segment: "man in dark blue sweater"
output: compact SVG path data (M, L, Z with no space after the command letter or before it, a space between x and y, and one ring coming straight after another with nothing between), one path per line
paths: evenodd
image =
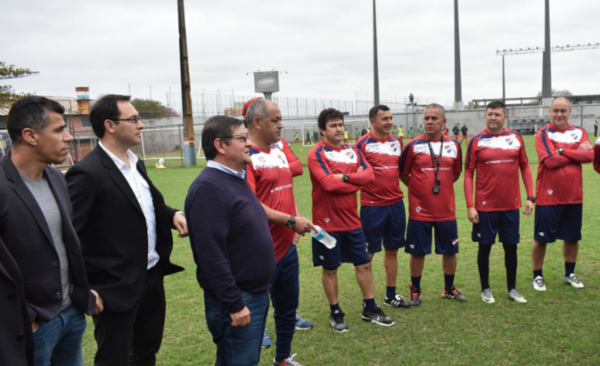
M223 116L209 118L204 127L202 137L202 147L208 162L207 166L191 185L185 204L185 210L192 250L197 267L197 278L204 291L206 321L217 348L217 364L228 365L257 365L260 359L261 343L268 310L270 281L275 269L275 258L272 240L265 211L245 180L245 165L251 162L249 152L250 143L241 128L242 120Z

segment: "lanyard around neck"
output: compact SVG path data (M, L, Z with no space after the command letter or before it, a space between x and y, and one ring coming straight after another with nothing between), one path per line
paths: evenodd
M432 146L429 139L427 135L426 134L426 139L430 152L430 156L431 154L433 168L435 169L435 181L438 186L439 186L440 182L439 177L439 171L441 164L442 160L443 146L443 135L440 141L440 150L438 158L436 159Z

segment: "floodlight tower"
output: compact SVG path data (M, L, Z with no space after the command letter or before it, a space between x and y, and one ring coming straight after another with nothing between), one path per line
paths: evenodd
M545 0L545 49L543 55L542 98L542 105L546 106L550 106L552 102L552 91L551 68L551 58L550 35L550 29L549 6L549 0Z
M545 48L537 47L528 47L526 48L504 49L496 51L497 56L502 56L502 77L503 99L507 98L506 97L505 78L505 67L504 56L509 55L516 55L536 53L545 53ZM587 43L569 44L562 46L551 47L550 50L552 53L559 52L563 52L581 50L600 49L600 42L596 42L592 43Z
M374 56L374 105L380 105L379 88L378 62L377 39L377 33L376 10L376 0L373 0L373 34L374 40L373 38Z
M454 35L455 55L455 95L454 110L463 110L462 93L461 68L460 55L459 23L458 8L458 0L454 0L454 19L455 31Z

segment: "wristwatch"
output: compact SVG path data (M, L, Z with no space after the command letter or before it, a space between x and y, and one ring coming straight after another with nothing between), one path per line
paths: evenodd
M345 182L349 182L349 175L347 174L343 174L343 181Z
M536 201L535 197L527 197L527 200L532 202L533 203L537 202Z
M557 151L559 155L563 155L564 149L565 148L561 147L557 149Z
M294 228L296 223L295 218L296 217L292 215L287 222L286 225L289 228Z

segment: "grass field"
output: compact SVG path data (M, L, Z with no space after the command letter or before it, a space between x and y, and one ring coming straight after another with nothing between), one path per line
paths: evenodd
M521 243L519 247L519 268L516 287L530 302L524 305L511 302L506 298L505 272L501 245L494 245L490 261L490 282L497 304L485 304L479 299L480 287L476 261L477 245L470 241L471 225L467 219L462 176L455 184L460 249L456 281L469 302L463 303L442 299L443 277L440 255L427 256L422 282L423 302L421 306L407 310L384 307L384 311L397 322L389 328L363 322L360 317L362 301L351 264L342 266L339 271L340 302L351 332L340 334L333 333L328 321L329 309L321 284L321 268L312 267L310 240L306 237L299 242L301 289L299 313L316 325L313 330L296 332L292 350L303 365L429 365L433 364L476 365L516 364L531 365L600 364L600 319L598 309L600 302L600 269L599 238L600 216L597 211L600 201L598 185L600 178L589 163L583 169L585 203L584 208L583 235L576 272L586 288L582 290L571 289L562 282L564 268L561 243L549 244L544 269L547 293L538 293L531 288L531 251L533 228L533 216L521 215ZM202 291L195 278L195 267L188 239L181 239L176 237L172 261L185 267L186 271L165 278L167 309L166 329L157 365L214 365L215 349L205 323ZM173 207L182 208L190 184L207 162L201 159L197 168L148 169L149 176L164 195L167 203ZM293 179L297 206L305 216L311 217L311 187L308 170L305 166L304 175ZM373 264L376 300L382 305L385 292L385 277L381 254L375 256ZM408 266L409 256L399 251L398 292L406 296L410 280ZM86 365L92 365L96 347L93 338L93 325L90 318L84 339L84 360ZM535 180L538 163L532 136L524 136ZM269 365L275 354L274 347L262 352L261 364ZM309 149L297 144L291 146L304 164ZM271 335L275 335L271 309L267 325ZM523 201L526 193L522 187Z

